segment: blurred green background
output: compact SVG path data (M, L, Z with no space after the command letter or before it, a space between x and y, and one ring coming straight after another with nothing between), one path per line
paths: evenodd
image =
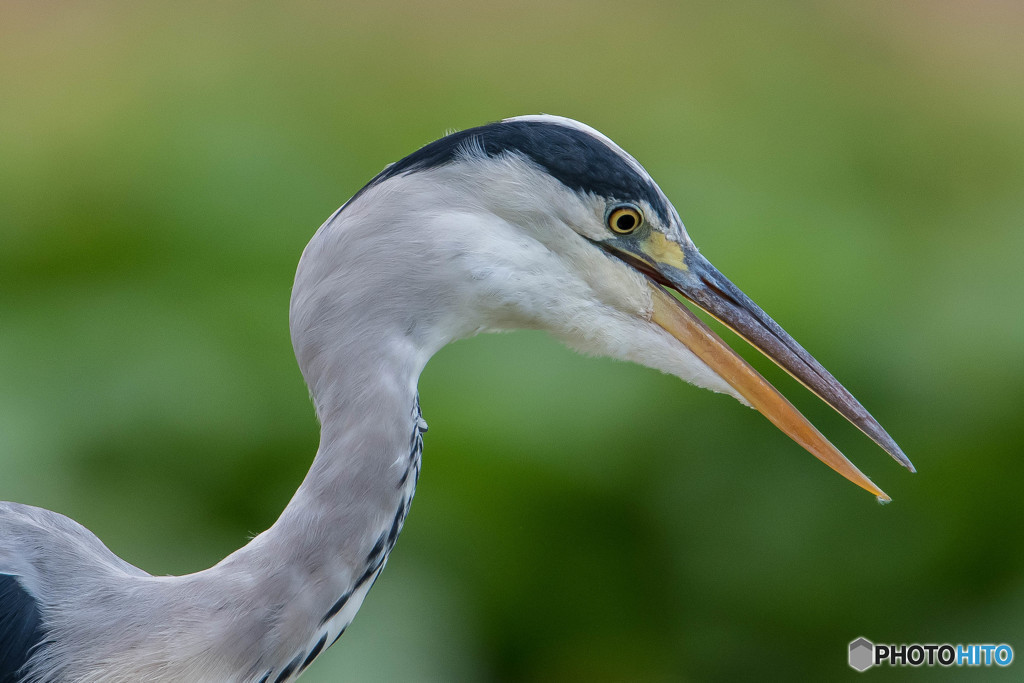
M455 343L432 360L419 385L428 434L419 491L400 543L348 634L303 679L309 681L723 680L772 674L794 678L855 676L846 663L847 642L862 635L877 642L1007 642L1024 658L1024 458L1024 286L1019 272L1024 245L1024 4L852 1L829 3L269 3L3 2L0 14L0 497L52 508L83 522L121 556L153 573L185 573L208 567L273 521L308 468L319 434L287 337L287 305L296 259L316 227L380 168L448 130L524 113L553 112L586 121L625 146L660 181L704 253L845 382L901 444L921 472L913 477L803 389L729 338L896 501L886 508L818 463L749 409L640 367L575 356L537 332L485 337ZM1020 660L1008 670L943 672L997 679L1022 672ZM934 676L924 669L874 671L881 678Z

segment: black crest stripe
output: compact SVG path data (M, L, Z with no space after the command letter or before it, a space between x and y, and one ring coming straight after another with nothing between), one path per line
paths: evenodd
M529 120L497 122L453 133L428 144L382 171L366 187L403 174L439 167L454 162L465 149L476 145L490 158L506 154L517 154L529 159L570 189L623 201L646 201L666 224L670 221L669 210L659 191L647 176L639 172L617 151L600 139L582 130L554 121Z
M22 586L15 576L0 574L0 681L17 681L22 679L17 675L28 659L32 648L41 643L43 635L39 608L35 600Z

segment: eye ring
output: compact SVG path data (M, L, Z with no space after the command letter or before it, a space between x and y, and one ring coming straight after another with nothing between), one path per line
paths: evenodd
M623 235L631 234L644 222L643 213L635 206L628 204L619 206L610 212L607 219L607 225L613 232Z

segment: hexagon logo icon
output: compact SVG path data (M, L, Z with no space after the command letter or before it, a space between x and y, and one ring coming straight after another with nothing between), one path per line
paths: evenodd
M860 637L849 644L849 666L861 673L862 672L873 666L873 654L874 646L872 642L862 637Z

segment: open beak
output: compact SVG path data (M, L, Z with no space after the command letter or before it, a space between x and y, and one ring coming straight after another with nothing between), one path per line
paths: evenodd
M605 249L649 277L653 301L652 320L679 340L775 425L808 451L847 479L875 495L883 503L891 499L845 457L782 395L693 313L665 289L674 290L740 335L865 433L902 465L913 472L915 468L896 443L848 391L783 329L691 246L684 247L658 233L652 233L647 239L601 244Z

